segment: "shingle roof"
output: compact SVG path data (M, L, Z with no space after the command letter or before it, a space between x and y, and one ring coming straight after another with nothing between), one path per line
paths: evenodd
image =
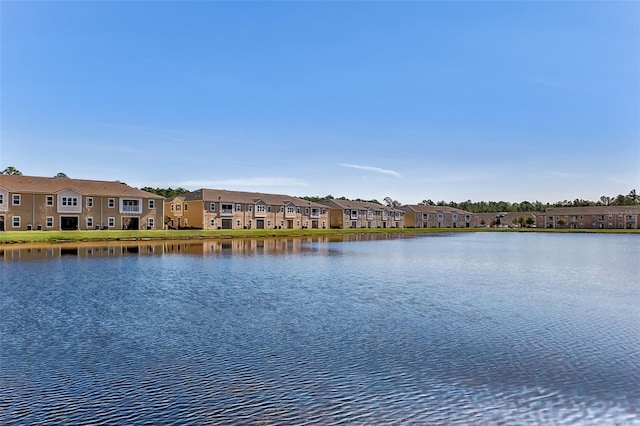
M398 211L402 211L401 209L395 208L390 207L376 203L367 201L359 201L339 199L331 199L323 202L322 204L331 208L349 209L362 210L377 210Z
M636 205L615 205L613 206L599 206L577 207L560 207L547 209L547 211L542 213L537 213L537 215L571 215L600 214L598 215L607 214L627 214L631 211L631 214L640 214L640 206Z
M436 213L440 212L445 213L471 214L473 213L463 210L451 207L446 206L442 206L426 205L419 204L417 205L406 205L399 207L405 211L409 211L419 213Z
M176 196L169 199L166 201L172 201L177 198L182 199L187 202L192 201L219 202L239 203L250 204L255 203L261 200L267 204L272 205L281 205L292 204L299 207L327 208L324 205L288 195L238 191L234 191L215 189L203 189L205 188Z
M68 188L72 188L83 194L95 196L132 197L163 199L161 196L131 187L123 183L112 181L102 181L62 178L55 178L39 177L19 175L0 175L0 186L5 188L12 192L19 193L30 193L53 194Z

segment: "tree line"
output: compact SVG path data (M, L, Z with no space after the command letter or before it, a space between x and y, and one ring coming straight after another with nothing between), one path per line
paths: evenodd
M434 202L431 200L424 200L419 204L428 205L453 207L474 213L527 212L543 212L550 208L561 207L579 207L602 206L615 206L640 205L640 197L634 188L626 195L620 194L613 196L601 196L599 200L595 201L580 199L559 201L554 203L543 203L539 201L532 202L528 201L516 202L512 203L507 201L478 201L476 202L469 200L461 202L448 202L442 201Z

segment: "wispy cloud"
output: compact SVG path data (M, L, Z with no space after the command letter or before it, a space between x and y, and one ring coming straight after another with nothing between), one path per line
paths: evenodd
M547 175L553 178L568 179L579 179L584 177L584 175L580 173L571 172L559 171L551 171L547 173Z
M610 176L605 178L606 181L616 184L621 185L628 185L633 186L635 182L631 179L627 179L616 177Z
M179 182L178 186L189 187L205 188L212 187L242 187L247 186L251 187L260 186L306 186L307 183L299 179L288 178L284 177L257 177L253 178L244 178L220 180L194 180Z
M570 91L574 90L573 87L563 81L551 79L542 77L529 78L530 82L550 88L557 89L565 91Z
M402 177L399 173L393 170L385 169L377 167L351 164L340 163L341 166L346 167L362 170L374 172L378 173L398 177Z
M455 184L466 183L489 182L494 182L500 179L498 176L490 174L477 174L473 175L455 174L443 174L438 176L417 178L415 182L431 184Z

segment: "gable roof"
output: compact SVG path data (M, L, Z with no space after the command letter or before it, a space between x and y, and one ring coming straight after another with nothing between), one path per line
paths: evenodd
M399 207L403 210L408 212L423 213L440 213L438 212L447 213L457 213L461 215L471 215L475 214L461 209L446 206L428 205L419 204L417 205L406 205Z
M167 201L172 201L177 198L181 198L186 202L192 201L219 202L251 204L262 202L269 205L293 205L300 207L327 208L321 204L309 201L296 197L288 195L238 191L233 191L217 189L207 189L203 188L168 199Z
M544 216L567 215L586 215L590 214L597 215L620 214L640 214L640 205L611 205L609 206L597 206L575 207L560 207L550 208L545 212L535 213L538 215Z
M400 209L391 207L376 203L367 201L357 201L341 199L330 199L323 202L322 204L331 208L347 209L360 210L374 210L394 212L401 212Z
M18 193L29 193L54 194L67 189L72 189L84 194L91 196L129 197L146 198L163 199L163 197L158 195L137 189L120 182L110 181L102 181L64 178L55 178L39 177L19 175L0 175L0 185L11 192Z

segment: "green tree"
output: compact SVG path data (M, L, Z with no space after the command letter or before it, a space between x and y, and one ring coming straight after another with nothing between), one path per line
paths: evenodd
M394 207L398 207L402 204L399 201L395 200L394 200L390 197L385 197L384 200L386 206L389 207L396 208Z
M558 228L564 228L567 224L568 223L566 219L562 218L561 218L556 221Z
M535 219L532 217L527 217L525 223L528 226L526 227L530 227L535 224Z
M58 173L53 177L56 178L68 178L68 177L65 173L61 172L59 173Z
M9 166L3 170L2 174L5 175L22 175L22 171L21 173L19 170L12 166Z

